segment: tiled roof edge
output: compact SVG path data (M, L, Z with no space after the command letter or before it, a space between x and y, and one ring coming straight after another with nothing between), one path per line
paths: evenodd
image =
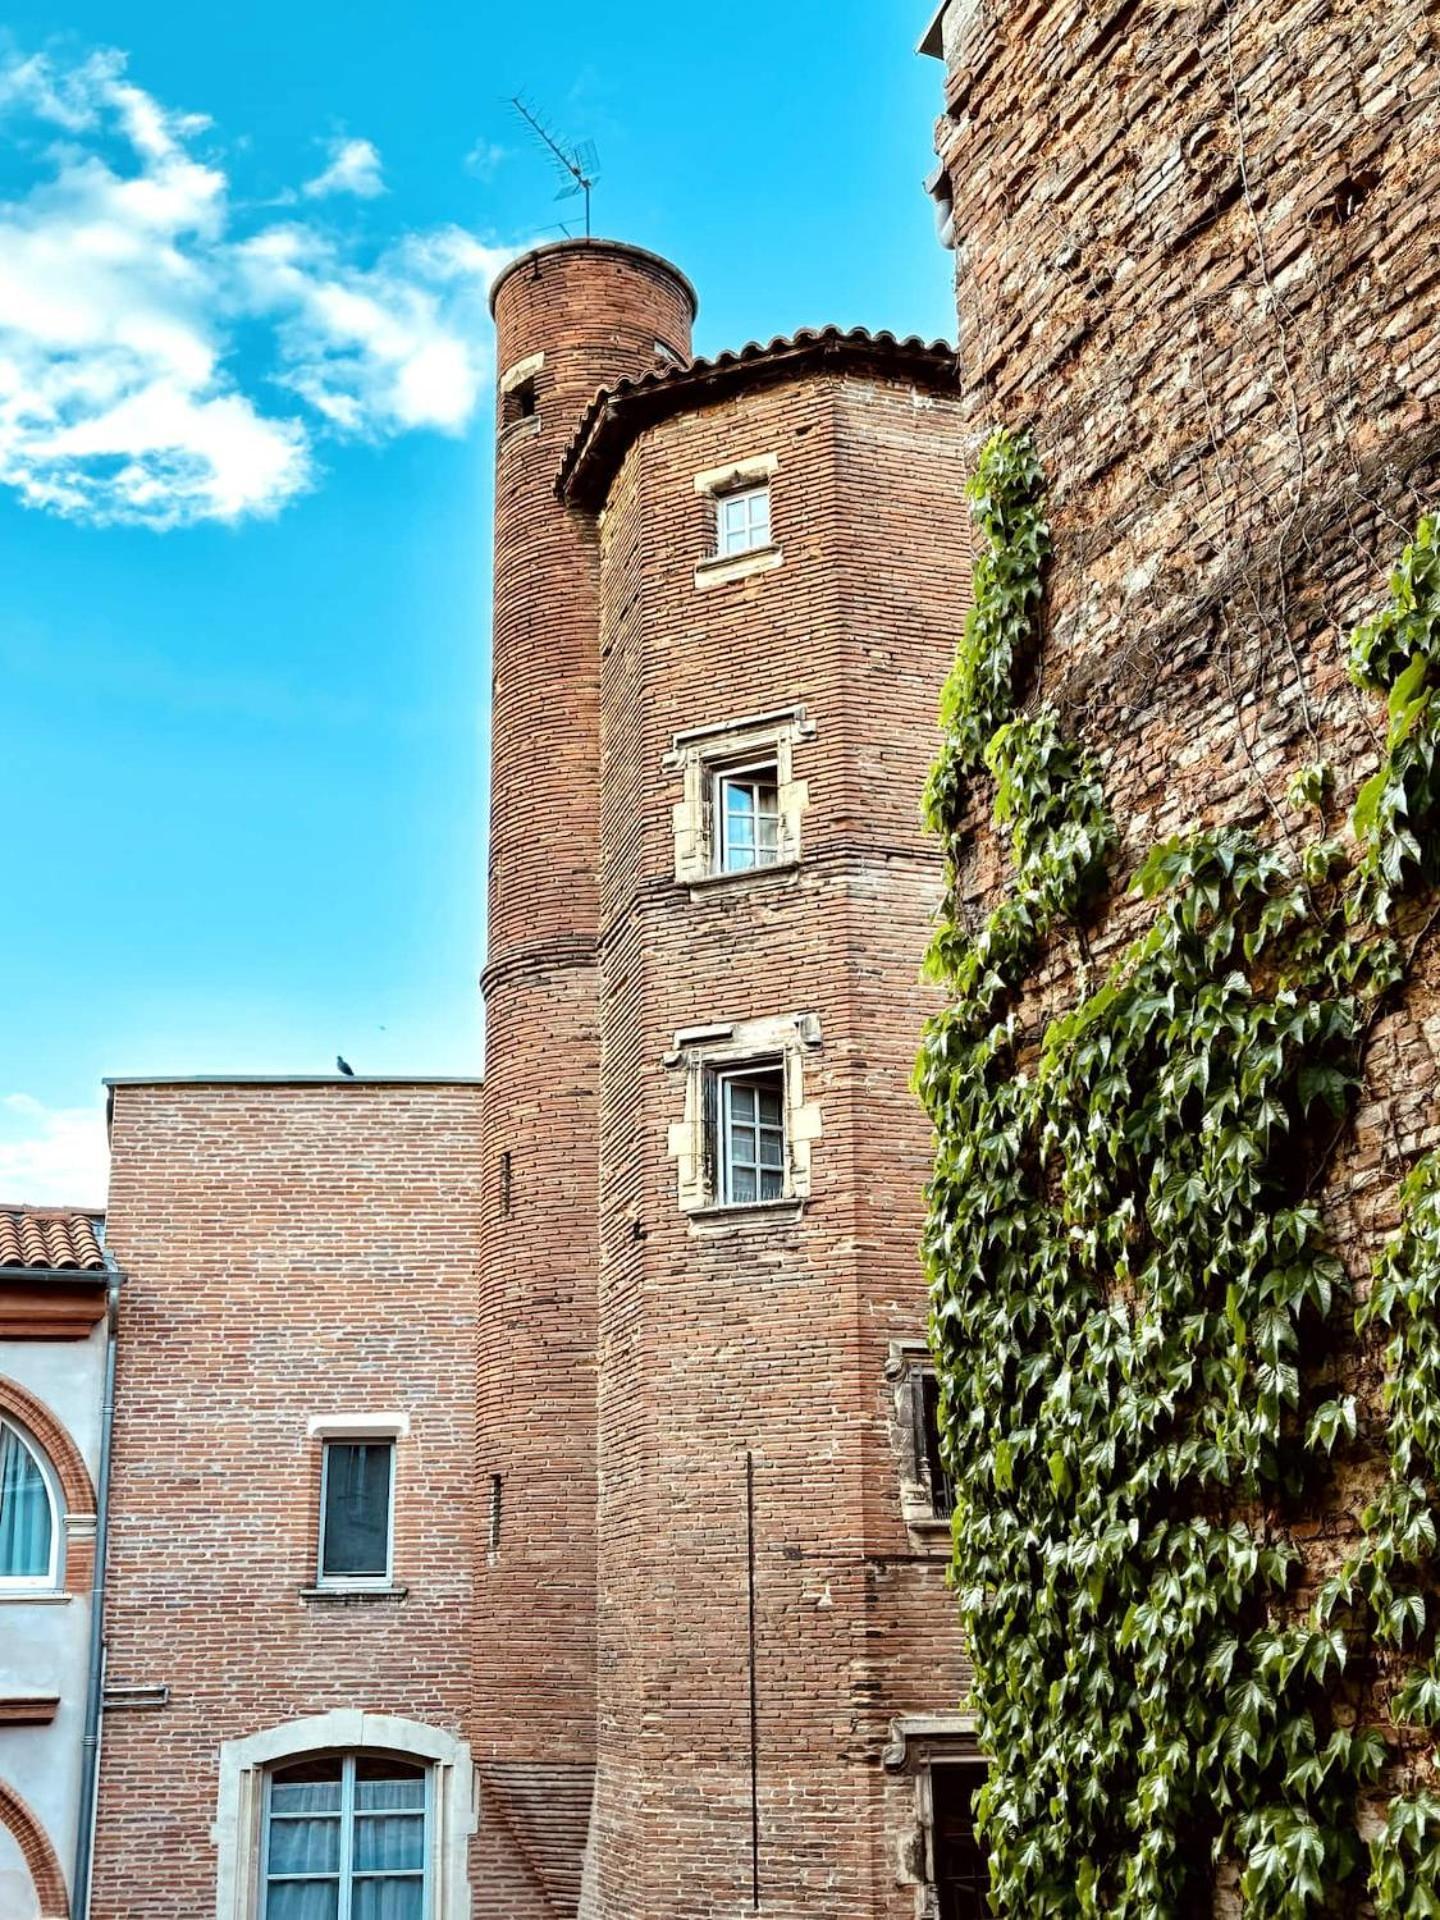
M97 1222L104 1222L103 1210L16 1205L0 1206L0 1273L72 1274L104 1274L108 1269Z
M659 368L600 390L587 409L562 458L556 481L556 494L567 503L592 507L599 505L621 457L639 430L692 404L753 384L773 383L828 364L896 368L940 388L959 390L960 374L955 350L947 341L832 327L784 336L678 366Z

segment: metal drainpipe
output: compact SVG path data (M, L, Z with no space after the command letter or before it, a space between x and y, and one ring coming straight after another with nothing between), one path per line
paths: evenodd
M81 1792L71 1904L74 1920L88 1920L97 1798L105 1646L104 1615L108 1535L110 1469L114 1413L118 1311L121 1274L112 1268L106 1296L107 1331L97 1503L94 1568L92 1576L87 1699L82 1754Z

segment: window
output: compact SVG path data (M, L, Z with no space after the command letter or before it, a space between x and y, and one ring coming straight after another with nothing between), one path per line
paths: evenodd
M391 1577L394 1441L386 1440L328 1440L323 1447L319 1580L322 1585L387 1584Z
M768 483L719 495L716 501L717 529L716 557L727 558L765 548L771 544L770 493Z
M807 1098L807 1059L822 1051L820 1020L812 1011L714 1023L678 1030L662 1064L683 1077L683 1113L677 1111L667 1130L667 1150L677 1164L677 1197L681 1211L695 1217L698 1230L729 1230L735 1223L724 1218L731 1209L767 1205L798 1213L811 1195L812 1151L822 1136L822 1113L813 1085Z
M536 379L532 377L515 382L502 396L502 426L509 427L536 417L538 413L538 405Z
M786 1149L783 1066L776 1066L718 1074L718 1117L721 1136L719 1158L719 1199L730 1206L784 1198Z
M49 1478L37 1452L13 1425L0 1421L0 1590L46 1589L56 1584L59 1538L56 1505Z
M931 1763L930 1770L931 1818L930 1822L932 1885L936 1896L938 1920L979 1920L991 1912L988 1896L988 1869L976 1829L974 1798L984 1779L984 1766L971 1759Z
M717 824L715 839L718 872L743 872L776 864L781 856L782 826L777 765L772 761L716 772L714 805Z
M267 1776L263 1843L261 1920L426 1920L430 1907L429 1869L430 1781L428 1768L382 1754L367 1753L310 1758L277 1767Z
M916 1459L928 1492L932 1516L938 1520L948 1520L954 1512L955 1500L954 1483L943 1461L940 1422L940 1389L937 1375L929 1368L917 1369L912 1401L917 1422Z
M732 877L768 873L793 866L801 857L802 819L808 803L808 783L796 773L796 750L814 738L817 730L802 708L794 707L705 724L676 733L662 765L681 779L672 814L676 881L703 886Z

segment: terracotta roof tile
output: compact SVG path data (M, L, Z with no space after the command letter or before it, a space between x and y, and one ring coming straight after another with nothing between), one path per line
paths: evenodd
M100 1216L69 1210L18 1206L0 1209L0 1269L43 1271L104 1271L105 1262L96 1229Z
M592 507L599 504L625 450L642 428L687 406L751 385L771 384L820 367L864 366L876 370L891 369L943 389L958 389L960 377L957 355L950 343L833 326L773 339L767 344L752 341L737 351L656 369L600 390L590 404L561 461L555 489L563 500Z

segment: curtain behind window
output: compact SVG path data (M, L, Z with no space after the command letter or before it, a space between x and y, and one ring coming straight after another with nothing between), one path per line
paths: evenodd
M49 1573L52 1542L52 1517L47 1485L37 1460L15 1429L0 1425L0 1577L44 1579Z

